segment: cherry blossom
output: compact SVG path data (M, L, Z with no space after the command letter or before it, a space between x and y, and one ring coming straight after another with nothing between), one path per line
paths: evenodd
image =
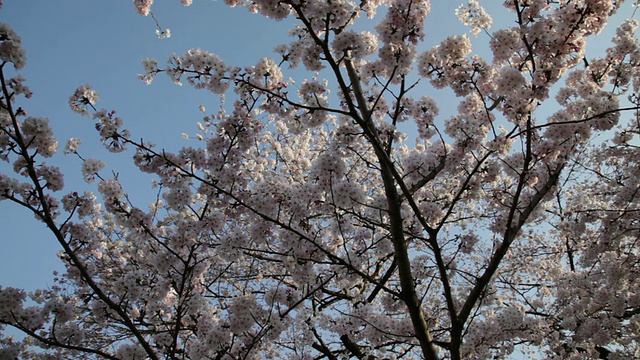
M98 93L94 90L88 85L84 85L77 88L73 95L69 99L69 104L72 110L80 114L89 116L89 113L87 107L93 108L93 107L97 102L99 100Z
M22 46L20 37L5 23L0 23L0 59L4 62L12 62L16 70L22 69L26 62L26 53Z
M471 0L465 5L460 5L456 11L456 15L463 24L470 26L472 34L476 35L479 34L482 29L489 30L491 26L493 19L479 3L475 0Z
M102 161L94 159L87 159L83 161L82 167L82 171L85 181L89 182L93 182L98 172L106 166Z
M503 3L511 17L506 28L492 30L492 12L496 6L468 0L454 12L476 37L455 33L426 47L429 0L328 1L225 0L225 5L245 7L253 15L292 22L291 41L242 67L231 66L210 50L196 49L169 55L165 66L152 58L143 59L140 79L148 85L163 71L173 83L206 90L221 106L212 114L201 104L196 136L186 135L189 145L172 152L130 133L116 111L100 108L96 89L80 85L68 101L72 111L91 118L106 150L131 156L137 169L152 176L153 203L137 205L125 182L105 172L106 162L79 155L80 138L70 138L62 152L76 156L87 189L65 189L66 169L55 165L58 142L47 118L25 114L31 92L22 76L6 77L9 62L18 71L26 64L19 37L6 24L0 24L0 155L9 164L0 176L0 199L30 211L59 245L64 271L55 274L51 287L29 293L13 287L0 287L0 331L10 328L26 335L22 341L0 332L0 358L204 359L267 358L315 359L364 358L486 359L520 355L558 359L598 358L620 359L639 358L640 274L638 247L640 100L640 43L634 18L615 23L613 15L633 6L625 1L578 1L510 0ZM600 55L586 46L608 26L618 26L608 48ZM135 11L151 16L152 1L134 0ZM488 58L473 46L486 39ZM366 21L378 23L363 30Z

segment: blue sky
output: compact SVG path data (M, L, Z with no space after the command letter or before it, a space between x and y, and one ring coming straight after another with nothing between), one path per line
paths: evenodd
M291 22L274 22L248 13L246 9L227 7L222 0L196 0L191 7L183 7L178 0L157 1L153 11L163 27L171 28L172 38L160 40L155 35L156 24L152 18L139 16L130 1L78 0L6 0L0 15L0 21L8 23L21 37L27 52L27 66L20 71L35 94L31 100L18 103L31 115L48 117L62 148L69 137L79 137L84 141L79 151L84 157L105 159L109 166L106 171L117 172L134 201L143 202L148 201L150 178L137 171L130 164L130 155L111 156L102 149L90 119L77 116L70 111L66 101L77 86L88 83L98 90L101 100L97 108L115 109L135 138L143 138L170 150L185 142L180 133L196 133L196 123L202 116L197 107L202 104L213 112L218 105L217 98L206 92L173 85L165 76L161 76L149 87L136 78L142 70L140 61L147 57L156 57L161 65L173 51L179 54L191 48L200 48L217 53L229 64L244 66L253 65L262 56L273 56L273 47L286 41ZM3 200L0 204L0 285L26 288L30 290L51 285L51 270L62 267L55 254L60 247L29 212ZM437 44L449 34L467 32L454 16L457 1L433 1L432 14L428 19L427 46ZM46 161L61 167L66 176L67 191L93 189L81 181L80 162L76 157L60 155ZM509 25L514 22L498 14L494 20ZM487 36L482 33L474 42L487 43ZM458 101L445 99L452 109ZM611 30L603 37L606 43L611 39ZM0 171L7 172L7 166L0 163Z
M184 143L181 132L196 133L196 122L202 118L197 106L203 104L213 110L218 104L216 98L208 93L174 85L163 75L149 87L136 76L143 71L139 61L147 57L156 57L162 65L172 52L181 53L191 48L197 47L216 52L230 63L249 65L272 51L275 44L286 40L288 24L271 22L258 16L252 16L243 8L230 9L221 1L197 1L192 7L183 7L179 1L164 1L153 10L163 26L171 28L173 35L170 39L158 39L155 34L156 25L152 18L138 15L130 1L72 0L59 1L41 0L7 0L0 12L0 21L8 23L21 37L27 52L27 65L20 71L34 93L33 99L18 104L26 109L29 115L48 117L62 148L69 137L79 137L84 141L79 151L84 157L107 158L108 170L118 172L135 199L147 201L150 179L139 173L130 164L130 155L110 156L102 149L91 119L78 116L71 112L67 104L68 98L79 85L90 83L100 94L99 108L115 109L135 137L150 140L166 148L175 149L177 144ZM30 290L51 285L52 269L62 267L56 256L59 246L29 212L3 200L0 204L0 285L26 288ZM59 165L65 174L66 190L92 188L81 180L79 158L60 155L46 161ZM0 171L8 171L6 165L0 163Z
M152 18L138 15L130 1L74 0L55 1L47 0L7 0L0 12L0 21L8 23L21 37L27 52L27 65L20 71L34 93L32 99L19 103L31 116L43 116L49 119L62 148L69 137L79 137L84 141L79 150L84 157L105 159L109 166L105 172L116 171L134 201L138 200L140 208L151 199L150 179L130 165L130 155L111 156L102 149L91 119L78 116L71 112L67 104L68 98L79 85L90 84L101 94L97 108L115 109L135 138L144 138L172 151L185 142L180 133L196 133L196 122L203 117L197 108L201 103L213 112L219 105L217 98L209 93L173 85L166 76L161 75L148 87L136 75L142 72L141 59L154 56L162 65L171 53L181 53L191 48L201 48L218 54L227 64L250 66L263 56L272 56L276 45L287 41L292 21L274 22L240 8L230 8L219 0L196 0L191 7L183 7L178 0L157 1L153 12L162 25L171 29L172 38L159 40L155 34L156 24ZM55 254L60 248L41 223L36 222L31 214L4 200L0 205L0 285L34 289L51 285L52 270L62 268ZM455 2L437 2L433 6L437 15L431 17L429 44L436 44L452 31L461 33L467 30L454 17ZM59 155L46 161L60 166L65 174L66 191L93 189L81 180L80 162L76 157ZM0 171L8 171L6 165L0 163Z

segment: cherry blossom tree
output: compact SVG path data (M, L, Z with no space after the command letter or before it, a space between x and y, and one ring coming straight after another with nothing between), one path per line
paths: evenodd
M0 288L0 325L26 334L23 340L0 335L0 358L213 359L283 358L300 359L470 359L505 358L520 350L558 359L627 359L640 357L640 181L640 47L633 18L620 23L608 49L602 54L586 53L587 40L599 34L616 11L633 7L621 0L505 0L513 21L510 27L493 30L491 15L475 0L462 4L455 13L473 35L489 37L491 58L475 55L469 35L453 35L428 50L421 47L430 8L429 0L225 0L226 5L243 7L274 20L295 19L291 42L277 47L274 58L265 57L247 69L228 65L215 54L198 48L170 57L165 68L154 59L145 59L142 80L150 84L159 73L229 100L199 123L198 145L170 153L129 133L115 112L97 108L98 93L89 86L81 86L68 100L73 111L92 117L105 147L112 152L133 151L135 166L156 177L157 200L147 206L133 203L118 178L101 173L105 163L79 154L80 139L70 139L63 151L80 156L85 181L97 184L97 192L65 190L62 171L46 162L59 148L46 118L27 116L22 106L31 93L21 76L7 78L9 68L21 69L26 63L19 36L6 24L0 24L0 154L16 173L0 173L0 198L30 210L59 244L66 271L56 277L55 286L30 293L14 288ZM452 90L459 102L456 114L440 115L437 100L420 91L425 88ZM353 25L367 17L378 22L372 31L356 31ZM152 0L133 0L140 15L151 15ZM307 78L292 80L285 74L295 67L308 72Z

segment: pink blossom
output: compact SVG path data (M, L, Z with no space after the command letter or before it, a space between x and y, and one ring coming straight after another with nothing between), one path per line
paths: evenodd
M98 100L98 93L94 90L88 85L84 85L77 88L73 95L69 99L69 104L72 110L82 115L89 115L89 111L86 109L89 107L95 110L94 106Z
M16 70L22 69L26 62L26 53L21 44L21 38L5 23L0 23L0 59L4 62L12 62Z
M476 0L470 0L466 5L460 5L456 10L456 15L463 24L470 26L472 34L477 35L482 29L489 30L491 26L493 19Z
M149 15L151 9L152 3L153 5L154 0L133 0L135 7L139 14L145 16Z

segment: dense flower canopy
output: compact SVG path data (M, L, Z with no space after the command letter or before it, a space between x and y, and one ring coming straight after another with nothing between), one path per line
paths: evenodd
M0 329L13 328L27 335L22 341L0 333L0 358L214 359L267 358L316 359L470 359L503 358L526 351L557 359L606 358L640 358L640 252L638 248L640 199L640 44L630 2L591 0L510 0L503 2L513 20L509 28L493 29L493 16L476 0L461 4L455 13L471 34L454 34L429 49L422 46L431 6L429 0L225 0L226 5L242 7L274 20L295 19L289 43L277 46L273 55L245 68L230 65L212 51L197 49L170 55L165 65L152 57L142 60L140 79L150 85L163 72L174 82L205 90L222 99L220 110L199 122L198 145L170 153L130 133L114 110L100 109L98 91L82 84L68 100L72 111L92 118L105 148L114 153L132 153L135 166L156 178L157 200L148 205L134 204L117 177L103 173L104 161L81 156L81 139L69 138L63 152L81 158L83 178L94 191L65 189L62 170L45 162L60 148L47 119L25 114L31 92L21 76L6 77L27 64L20 38L7 24L0 24L0 157L14 169L0 174L0 198L30 210L59 244L66 271L56 277L54 286L27 294L23 289L0 287ZM587 41L601 32L616 11L629 11L604 54L588 54ZM425 87L450 90L459 103L455 114L442 115L438 105L453 98L437 99L419 91ZM482 57L473 47L473 36L488 36L491 57ZM154 0L133 0L138 14L153 16ZM366 17L378 25L362 32L355 25ZM293 69L308 76L297 79L288 76ZM171 36L167 28L159 36Z

